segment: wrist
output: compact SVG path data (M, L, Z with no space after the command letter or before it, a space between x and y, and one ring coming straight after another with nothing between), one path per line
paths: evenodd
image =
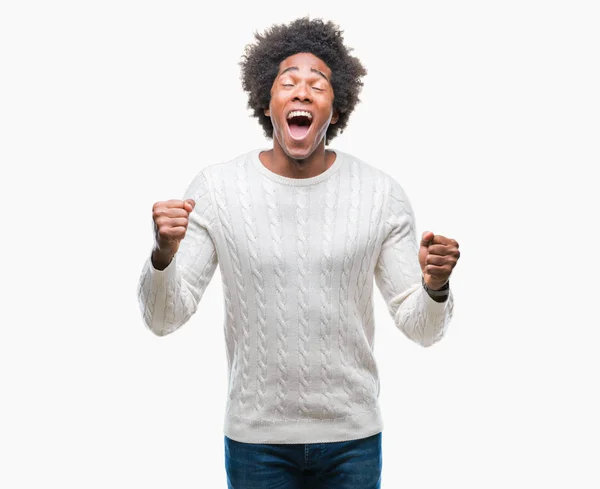
M151 262L155 269L160 270L164 270L171 262L175 254L167 252L167 253L163 252L156 248L152 250L151 258Z
M422 275L422 285L425 290L431 298L439 302L443 301L448 297L449 293L449 281L446 282L441 288L437 289L433 289L429 287L425 281L424 277Z

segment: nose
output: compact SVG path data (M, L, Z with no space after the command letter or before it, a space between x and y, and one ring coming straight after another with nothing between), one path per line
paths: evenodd
M308 88L307 83L303 82L299 82L294 93L293 101L307 102L311 101L310 91Z

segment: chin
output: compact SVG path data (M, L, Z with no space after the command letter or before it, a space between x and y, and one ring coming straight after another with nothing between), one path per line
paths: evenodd
M293 159L302 160L309 158L318 148L319 144L312 138L309 139L300 141L290 140L284 140L285 144L281 145L283 149L287 156Z
M311 156L315 149L307 148L291 148L287 147L283 150L287 155L289 157L296 160L302 160L306 159Z
M315 151L316 147L313 142L305 141L297 142L299 141L290 140L286 138L281 139L277 138L277 142L283 152L288 158L299 160L303 160L309 157Z

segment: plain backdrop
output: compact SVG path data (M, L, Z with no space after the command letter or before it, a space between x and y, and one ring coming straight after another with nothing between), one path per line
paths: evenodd
M221 280L218 268L193 319L172 335L157 338L144 326L137 301L137 280L152 246L151 208L154 201L180 197L193 177L203 166L228 160L254 148L271 146L247 108L237 62L256 31L306 15L339 23L347 43L368 69L361 98L345 132L330 144L387 172L402 184L413 204L419 236L426 229L458 240L462 254L451 280L457 303L447 338L428 350L412 343L396 329L377 288L375 292L376 330L375 350L381 376L380 401L383 413L383 488L600 488L598 316L598 178L593 172L600 163L600 19L595 1L547 1L307 2L87 1L22 1L4 1L0 7L0 197L1 201L0 486L4 488L225 488L223 421L227 387Z

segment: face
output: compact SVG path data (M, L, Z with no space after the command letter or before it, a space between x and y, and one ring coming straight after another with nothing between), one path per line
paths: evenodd
M285 59L280 65L278 74L272 86L269 108L265 110L265 115L272 119L274 144L278 144L289 157L295 159L304 159L310 156L324 141L328 126L337 122L338 116L333 109L334 94L331 84L331 70L321 59L309 53L299 53Z

